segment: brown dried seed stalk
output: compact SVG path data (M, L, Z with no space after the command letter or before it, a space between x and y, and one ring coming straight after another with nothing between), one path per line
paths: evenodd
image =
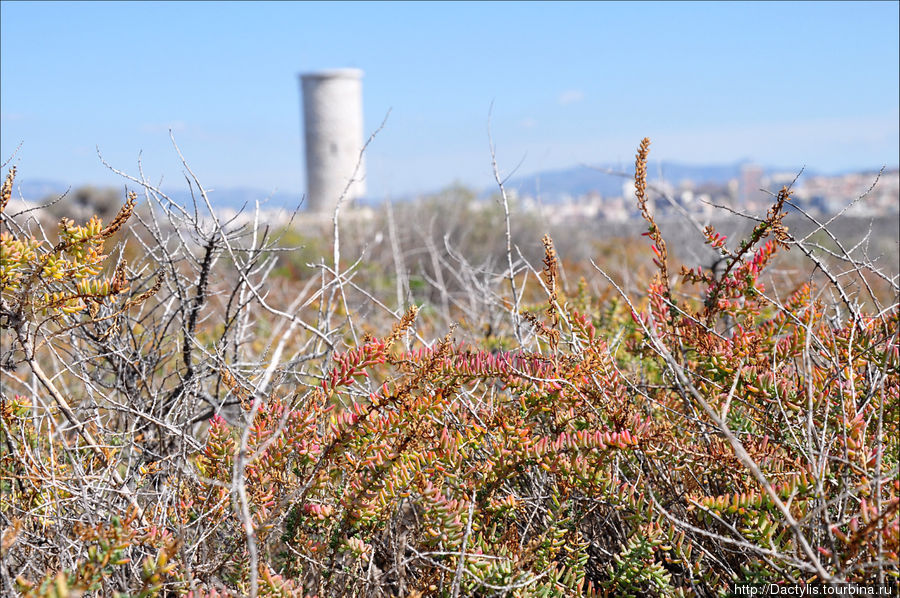
M419 309L417 305L411 305L399 322L394 325L390 334L385 340L384 345L389 348L408 330L415 320Z
M100 233L101 238L106 239L113 235L130 217L133 212L137 196L134 191L128 193L126 202L119 211L111 223L104 229Z
M157 293L161 287L163 282L163 276L159 275L153 287L130 300L128 302L125 307L125 310L133 306L138 305Z
M640 144L635 163L635 193L639 203L642 212L646 211L645 207L646 199L646 164L649 151L650 142L650 138L643 138Z
M2 188L0 188L0 214L4 211L11 197L12 189L17 167L13 166L8 173L6 178L3 183Z
M646 188L647 184L647 158L649 153L650 139L645 137L641 142L635 159L635 193L642 216L650 225L649 237L653 242L658 259L654 261L659 269L658 275L664 288L664 293L667 298L671 298L667 265L667 249L666 244L654 219L647 206Z
M110 294L118 294L128 290L128 287L126 275L126 269L127 263L124 259L116 269L114 275L110 288Z
M558 299L557 283L558 259L551 237L546 233L541 240L545 250L544 272L548 289L550 294L546 311L547 315L550 320L550 326L555 329L558 325L559 319L556 306Z

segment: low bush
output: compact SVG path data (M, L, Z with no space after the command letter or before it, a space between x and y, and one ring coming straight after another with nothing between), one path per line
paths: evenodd
M461 254L441 254L470 300L438 283L439 259L427 280L443 309L375 296L356 280L360 264L342 261L336 238L331 261L321 260L306 280L267 282L281 255L265 227L232 225L182 209L140 180L152 210L136 216L134 194L110 224L61 222L56 243L40 237L37 221L6 214L15 170L3 184L2 279L3 382L0 472L4 590L14 596L723 596L734 582L897 582L900 571L898 448L900 409L897 279L846 250L835 263L790 233L783 221L792 191L784 187L747 238L734 243L707 226L702 237L721 258L715 270L675 265L646 201L647 139L636 156L636 190L653 255L641 294L627 293L600 265L583 272L602 281L609 292L595 293L587 280L566 286L552 238L544 236L541 268L510 257L507 272L471 266ZM763 281L776 257L798 251L825 281L793 280L790 290ZM113 237L133 245L113 259L103 253ZM889 305L865 283L874 279L891 290ZM447 327L439 312L464 324Z

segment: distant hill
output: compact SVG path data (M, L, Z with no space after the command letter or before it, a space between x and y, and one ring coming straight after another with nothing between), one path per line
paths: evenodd
M13 199L18 199L20 195L25 199L32 202L40 201L51 196L60 196L68 190L68 186L61 182L52 180L40 179L17 179L14 184Z
M264 190L246 187L209 190L209 199L214 206L221 209L226 208L239 209L245 205L249 209L254 207L257 200L262 207L294 208L301 202L301 195L294 193L272 193ZM21 197L30 202L37 202L53 199L71 189L73 191L83 185L69 187L60 181L40 179L17 179L14 186L13 199ZM177 189L167 189L163 190L170 199L182 205L191 205L191 189L182 187ZM133 183L128 182L127 187L141 193ZM199 194L195 191L198 201L202 201ZM126 184L117 186L124 190ZM105 185L104 188L116 187L111 185Z
M300 194L294 193L273 192L249 187L239 187L208 190L208 196L214 207L221 208L229 208L237 210L242 208L253 209L258 200L261 209L272 208L283 208L292 209L297 207L300 203L302 198ZM181 188L176 190L166 190L167 195L173 200L183 205L189 205L191 201L190 189ZM199 194L195 189L195 195L198 201L202 201Z
M550 203L561 200L565 196L575 197L595 191L604 196L620 196L627 178L610 174L606 171L620 171L621 167L610 163L596 166L578 166L566 169L541 172L513 178L504 185L509 189L514 189L521 195L539 196L545 201ZM741 167L748 162L719 165L696 165L673 162L651 162L648 166L649 181L665 180L675 185L688 178L696 185L707 183L724 184L740 175ZM272 193L265 190L247 187L213 189L208 196L215 207L238 209L245 205L251 209L259 199L261 207L295 209L301 200L301 194L280 192ZM29 201L39 201L53 195L58 195L66 191L67 185L58 181L35 179L24 179L16 183L15 197L20 193ZM191 198L189 188L183 187L165 190L170 198L184 205L190 204ZM799 172L798 168L762 167L765 174L789 172ZM496 192L496 187L492 186L481 190L480 195L489 196ZM369 198L360 203L367 204L380 204L380 198ZM623 167L629 179L633 174L633 164ZM806 169L803 176L813 176L815 172Z
M605 196L620 196L627 178L606 172L623 172L622 167L611 164L605 164L592 167L584 165L562 170L548 171L511 179L505 186L510 189L514 189L523 195L538 196L547 201L555 201L565 195L578 196L593 192L597 192ZM650 181L664 180L675 185L688 178L695 184L709 183L726 184L729 180L739 178L741 169L748 162L740 162L722 165L694 165L675 162L652 162L648 163L648 176ZM778 172L799 172L799 168L793 169L788 168L762 167L766 175ZM634 172L633 164L624 168L624 172L630 178ZM495 193L496 188L490 188L485 191L489 194ZM803 175L810 176L815 172L806 170Z

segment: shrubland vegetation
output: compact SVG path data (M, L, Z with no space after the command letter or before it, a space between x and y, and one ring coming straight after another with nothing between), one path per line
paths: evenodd
M271 231L258 219L247 224L219 221L198 181L195 206L178 206L144 180L117 214L79 224L64 218L52 234L38 212L7 214L16 169L10 169L2 189L2 415L0 468L3 592L11 596L723 596L733 581L896 583L900 570L898 275L892 261L884 269L862 242L850 247L831 233L836 223L807 221L811 234L798 235L784 224L791 189L777 191L767 214L752 218L743 238L726 238L711 226L696 231L707 252L702 263L679 261L652 214L645 168L650 141L642 141L636 159L636 194L645 221L642 238L592 239L589 232L544 235L541 222L508 212L505 197L473 218L448 201L390 207L376 224L335 221L328 229L300 222L287 231Z

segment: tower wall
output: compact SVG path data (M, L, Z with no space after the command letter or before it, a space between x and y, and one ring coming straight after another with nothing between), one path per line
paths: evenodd
M365 191L365 164L360 155L363 144L362 71L357 69L335 69L304 74L300 75L303 105L308 211L328 213L333 210L343 193L345 202L364 196ZM353 181L348 190L347 185L352 177Z

